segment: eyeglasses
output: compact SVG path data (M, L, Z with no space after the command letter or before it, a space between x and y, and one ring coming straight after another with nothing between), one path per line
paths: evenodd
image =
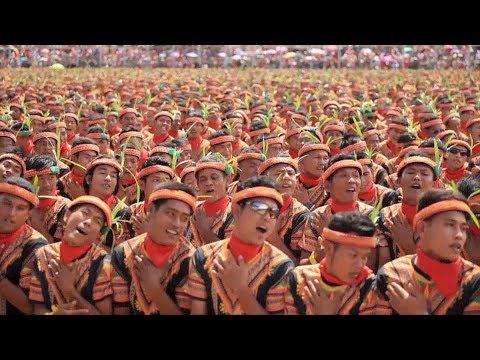
M466 156L464 157L468 156L468 152L464 150L461 150L457 148L452 148L447 151L455 155L458 154L462 155L460 156Z
M270 207L266 204L258 201L248 201L244 204L249 206L255 211L262 216L268 213L270 218L274 219L278 218L280 211L281 210L277 207Z

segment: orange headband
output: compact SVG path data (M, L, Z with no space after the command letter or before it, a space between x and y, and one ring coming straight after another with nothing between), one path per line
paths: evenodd
M446 123L450 120L454 118L458 118L457 119L459 118L454 114L449 114L445 116L442 120L445 124Z
M155 120L159 117L161 116L165 116L171 119L172 122L173 120L173 116L170 112L166 111L161 111L156 114L155 113L154 120Z
M66 206L70 209L76 205L83 204L90 204L95 206L101 210L105 216L107 225L109 227L113 226L112 225L112 216L111 211L108 205L97 197L87 195L83 195L75 199L70 203Z
M443 121L440 119L434 119L429 121L421 123L421 128L424 129L428 128L435 125L439 125L443 124Z
M44 132L40 133L37 133L33 138L32 142L34 143L39 140L44 138L48 138L53 139L53 140L58 141L58 138L56 134L51 132Z
M152 193L149 198L148 201L149 204L161 199L171 199L181 201L185 203L190 206L193 213L196 208L196 198L191 195L181 190L161 189L162 190L157 190Z
M264 154L256 153L242 153L244 154L240 154L237 158L237 163L239 163L244 160L251 159L255 159L259 160L264 161L266 158Z
M360 164L369 166L373 166L373 163L371 159L365 158L367 159L359 159L357 160Z
M249 131L248 134L251 137L256 136L267 133L270 133L270 129L268 128L260 128L262 129L252 130L254 131Z
M160 172L164 172L168 174L172 180L173 176L174 178L174 173L172 169L170 167L161 165L153 165L143 169L139 172L138 177L140 179L149 175Z
M388 130L394 129L403 130L401 131L406 131L407 127L404 125L393 123L392 123L388 125Z
M136 137L142 139L143 139L143 137L142 133L134 131L128 131L130 132L121 133L123 134L119 135L119 142L120 142L124 139L130 137Z
M25 172L24 177L27 178L31 178L37 176L48 175L52 174L57 175L59 175L59 170L58 166L52 166L52 167L40 170L32 169Z
M99 139L108 140L110 139L109 134L105 133L89 133L85 136L88 138L95 139Z
M173 148L169 148L164 146L157 146L150 150L149 155L150 156L151 156L156 153L163 153L167 154L172 155L170 152L172 151L170 150L174 150Z
M366 139L368 137L375 135L379 135L379 131L375 129L370 130L366 131L363 134L363 138Z
M232 199L232 203L238 203L246 199L258 197L265 197L270 198L278 202L282 207L283 203L283 199L281 194L276 190L272 188L268 187L260 186L248 188L238 192L233 195Z
M411 151L418 150L418 146L416 145L411 145L413 146L409 146L403 149L399 152L398 158L401 159L409 152Z
M445 103L443 104L439 104L438 107L439 109L448 108L453 108L454 106L454 104L452 103Z
M362 174L363 170L362 166L358 161L352 160L341 160L337 162L336 162L326 169L323 175L324 179L327 180L331 176L338 170L342 168L354 168L359 170L360 174Z
M138 116L138 112L135 109L131 108L125 108L127 109L122 109L119 113L118 117L120 118L124 115L128 113L132 113L136 115L137 116Z
M478 194L470 198L468 198L468 202L470 206L475 205L480 205L480 194Z
M21 165L22 169L22 173L23 175L26 171L26 167L25 163L23 159L17 155L12 153L7 153L0 155L0 161L2 161L6 159L10 159L15 161L19 163Z
M60 127L66 128L66 123L64 122L58 122L56 123L50 124L47 128L51 130L56 130L58 128L62 128Z
M205 169L215 169L225 173L227 173L227 164L220 162L214 162L210 161L212 162L206 162L200 163L195 165L195 176L197 176L198 172Z
M297 119L302 121L305 122L305 116L300 114L294 113L293 113L290 115L291 119Z
M471 120L467 123L466 127L467 129L471 126L477 123L480 123L480 118L475 118Z
M397 169L397 174L400 174L403 169L407 166L415 163L424 164L432 168L433 172L435 168L435 162L428 158L421 156L411 156L401 161ZM420 147L419 150L421 150Z
M420 221L423 221L433 216L443 212L452 211L460 211L473 216L470 207L465 203L461 201L457 200L445 200L433 204L417 212L414 218L413 223L413 228L415 229Z
M331 153L331 151L327 144L314 143L316 144L310 144L302 147L298 152L299 159L300 158L305 154L312 151L317 150L325 151L326 152L330 155Z
M66 113L61 116L61 117L66 118L66 117L70 117L74 118L78 123L79 120L77 115L73 113Z
M16 136L13 134L9 132L1 131L0 132L0 137L6 137L11 139L15 144L16 142Z
M285 136L285 139L287 139L292 136L300 133L301 131L302 133L303 128L299 127L297 128L295 128L288 130Z
M356 143L348 146L342 149L340 149L340 153L347 153L357 151L365 150L366 146L366 142L365 141L361 141L361 142Z
M344 129L344 128L338 125L326 125L324 129L324 133L326 133L330 131L337 131L343 133Z
M466 142L458 139L454 139L450 141L448 145L449 145L448 147L450 148L456 145L459 146L461 146L467 149L471 155L472 150L470 145Z
M397 110L391 109L392 110L388 110L385 115L387 116L389 115L402 116L402 113L401 112Z
M99 124L102 125L106 126L107 125L107 121L104 119L96 119L94 120L89 120L88 122L88 126L91 126Z
M185 120L185 124L187 125L191 123L200 123L205 126L205 120L203 118L194 116L196 117L190 117Z
M97 155L100 151L98 145L94 144L81 144L73 147L72 148L70 152L71 155L73 155L79 152L84 151L93 151L97 152Z
M19 186L11 184L5 183L0 183L0 193L7 193L21 198L32 204L33 206L37 206L39 202L37 195Z
M86 172L88 172L93 168L100 165L107 165L113 167L121 173L122 172L122 168L120 164L116 161L111 159L105 158L101 158L95 160L88 165Z
M377 239L373 237L360 236L355 234L341 232L332 230L326 227L322 230L322 238L326 240L345 245L351 246L355 246L365 248L375 248Z
M263 149L263 144L264 142L269 145L276 144L282 144L282 146L284 142L282 138L280 137L276 137L272 138L266 139L256 144L256 147L260 149Z
M190 173L195 172L195 166L187 166L181 171L180 176L180 180L184 180L183 179L186 175Z
M268 159L260 164L259 169L259 175L263 174L268 168L274 165L280 164L284 164L292 166L295 170L296 172L298 167L297 162L293 159L289 157L274 157L269 159Z
M460 107L459 112L460 114L466 111L475 111L475 105L473 104L466 104L468 105L463 105L465 106Z
M216 138L210 139L208 140L211 146L215 146L215 145L227 142L232 142L232 144L235 140L235 138L231 135L224 135L226 136L221 136Z

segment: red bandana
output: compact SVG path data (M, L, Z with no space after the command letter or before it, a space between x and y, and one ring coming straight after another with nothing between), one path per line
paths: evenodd
M68 244L63 240L62 239L60 246L60 257L61 261L65 264L68 264L79 258L85 254L91 248L92 244L88 244L81 246L72 246Z
M283 200L283 204L280 211L282 213L286 212L290 207L293 201L293 199L290 195L288 198Z
M113 194L111 195L105 199L102 200L108 205L110 209L113 209L114 205L115 197Z
M300 173L299 178L300 182L307 188L310 188L314 186L319 185L322 181L323 183L323 176L321 176L317 178L312 178L307 176L302 173Z
M430 258L417 246L417 266L424 272L434 281L436 286L445 297L451 296L457 292L459 288L459 282L462 260L460 255L457 260L451 263L444 263Z
M70 173L72 180L83 187L83 181L84 177L82 176L80 176L74 173L73 169Z
M213 216L217 213L222 211L226 209L229 203L230 199L226 194L224 197L218 200L211 202L208 201L208 200L203 203L203 206L205 210L208 217L212 217Z
M238 139L236 140L232 143L232 149L235 150L239 148L240 144L240 140Z
M16 239L20 237L20 236L25 230L27 226L28 225L24 224L18 229L12 233L0 233L0 253L1 253L11 245Z
M387 140L386 144L389 150L391 150L396 156L400 152L401 148L402 147L389 140Z
M376 193L376 189L375 185L373 181L371 181L369 187L366 192L362 193L359 193L359 199L363 201L372 201L374 198Z
M340 148L336 149L334 149L330 148L331 156L332 157L340 153L341 151L341 149Z
M150 259L157 268L161 267L167 260L170 255L176 247L178 245L167 246L161 245L154 242L150 237L147 232L144 243L147 254Z
M74 138L75 138L77 134L75 133L71 135L67 135L67 142L70 143L71 143Z
M113 132L109 132L109 134L110 138L111 138L116 135L120 133L121 129L120 127L116 127Z
M253 258L261 251L263 245L259 245L249 244L244 242L237 237L232 233L230 237L229 248L236 261L238 261L238 256L241 254L246 263Z
M465 176L465 172L468 165L466 164L465 164L456 170L451 170L447 168L445 168L445 175L448 180L456 182L460 180Z
M124 187L128 187L134 184L135 182L135 180L138 176L138 174L139 173L135 172L133 178L132 175L129 173L123 177L122 176L121 185Z
M169 136L169 135L167 132L166 134L160 135L159 136L155 135L153 137L153 141L155 144L159 144L165 142Z
M188 138L188 141L192 148L192 150L198 150L200 147L203 140L202 136L199 136L195 138Z
M478 228L477 227L474 223L471 223L469 226L469 227L471 231L475 236L480 237L480 229Z
M350 204L339 204L334 202L332 198L328 199L327 204L330 205L334 213L339 213L349 211L356 211L358 207L357 201Z
M46 198L40 198L39 200L39 204L38 208L41 210L46 210L50 208L54 205L57 200L58 199ZM52 196L56 196L58 195L58 191L56 191Z
M294 149L290 149L288 150L290 157L291 155L292 159L294 159L298 158L298 151L292 150Z
M168 132L170 133L168 134L174 138L178 137L178 130L171 130Z
M208 126L213 129L216 130L220 129L220 128L222 124L221 122L213 122L215 123L208 122Z
M60 155L63 157L67 157L68 155L68 146L66 142L62 142L60 148Z
M401 208L402 212L406 217L410 225L414 224L413 223L413 219L416 214L417 210L416 209L416 205L410 205L402 201L401 204Z
M320 272L323 279L332 284L337 285L347 285L351 286L356 285L360 283L369 276L372 272L373 271L366 266L363 267L360 273L354 281L350 283L348 283L328 273L325 266L326 260L324 257L319 264L320 268Z

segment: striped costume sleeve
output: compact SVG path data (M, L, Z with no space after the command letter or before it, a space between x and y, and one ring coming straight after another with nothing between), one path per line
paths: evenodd
M284 315L299 315L300 313L295 305L294 296L293 292L296 292L297 284L296 275L295 277L296 272L295 270L290 272L285 280L286 284L286 289L284 298L285 306L285 310Z
M198 257L199 251L202 251L202 249L198 249L192 257L190 261L189 271L187 285L187 292L190 298L197 300L206 301L207 297L205 282L197 269L197 266L203 266L203 264L198 264Z
M182 278L178 285L176 286L175 290L175 294L176 304L185 312L190 311L191 307L191 299L188 293L188 271L190 264L190 257L186 257L186 258L182 260L182 264L179 269L185 268L185 271L179 270L183 273L181 274ZM182 265L185 264L185 267Z
M375 283L372 288L365 297L362 303L359 308L359 311L358 315L391 315L393 312L390 306L388 301L381 296L377 288Z
M120 246L117 246L112 253L111 262L111 284L113 296L113 302L117 304L128 304L130 300L129 297L129 284L127 280L123 278L116 268L121 268L121 264L124 258L123 252Z
M37 275L35 270L33 270L31 274L30 280L29 295L29 300L35 302L44 304L45 300L43 294L40 280Z
M465 315L480 315L480 276L477 272L476 276L473 276L470 282L469 286L471 290L474 293L470 296L470 300L467 306L464 308L463 313Z
M303 227L303 238L297 242L297 247L307 252L311 253L320 245L317 237L311 226L311 213L309 212L306 220L302 227ZM292 236L292 242L296 239Z
M265 310L271 314L277 314L281 315L285 313L285 294L287 290L287 278L285 275L282 280L275 285L268 291L266 299L266 306Z
M21 271L20 276L19 285L24 292L27 296L28 298L28 292L29 294L31 280L34 264L34 257L32 257L24 266Z
M106 256L103 261L102 267L96 280L93 289L92 301L96 302L102 300L107 297L112 295L113 292L112 287L112 269L110 261L110 258Z
M290 248L295 251L302 250L309 252L313 252L317 245L317 238L314 234L311 228L310 223L310 211L307 210L295 215L292 224L292 233L291 237Z

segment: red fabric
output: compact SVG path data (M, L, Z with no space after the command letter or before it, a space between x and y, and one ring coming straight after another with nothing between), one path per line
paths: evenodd
M358 207L357 201L350 204L340 204L336 203L330 198L329 200L328 198L327 204L330 205L334 213L337 213L349 211L356 211Z
M347 285L351 286L356 285L360 283L369 276L372 272L373 271L366 266L363 267L360 273L354 281L350 283L348 283L328 273L325 267L326 259L324 259L326 258L322 259L320 263L319 262L321 276L328 282L337 285Z
M188 138L188 141L192 148L192 150L198 150L200 147L203 140L202 136L199 136L195 138Z
M208 126L213 129L216 130L220 129L220 128L222 124L222 122L213 122L215 123L208 122Z
M480 229L478 228L477 227L474 223L471 223L469 226L469 227L471 231L475 236L480 237Z
M123 177L122 178L121 183L123 187L127 187L132 185L135 183L135 179L138 177L138 173L136 172L135 171L133 178L132 175L129 173Z
M252 259L261 251L262 245L258 245L250 244L244 242L237 237L232 233L230 237L229 248L236 261L238 261L238 256L241 255L246 263Z
M147 232L145 239L145 249L149 258L157 268L161 267L167 260L170 255L176 247L176 245L168 246L161 245L156 243L152 240Z
M142 150L140 156L140 158L138 164L138 168L142 168L141 167L146 159L149 157L148 152L146 150Z
M120 133L121 131L121 129L118 125L111 133L109 130L109 134L110 138L111 138L116 135Z
M73 181L82 186L83 186L83 181L84 177L82 176L80 176L74 173L73 169L70 173L72 175L70 175Z
M280 210L281 213L283 213L287 211L290 207L293 201L293 199L291 196L286 199L283 199L283 204Z
M302 173L300 173L299 178L302 184L306 185L307 187L311 187L315 186L319 184L323 181L323 176L317 177L319 178L312 178L307 176Z
M44 198L40 198L39 200L39 204L38 208L41 210L46 210L50 208L54 205L57 200L58 199ZM56 196L58 195L58 191L57 191L51 196Z
M397 156L401 149L401 146L392 142L389 140L387 140L386 144L389 150L391 150Z
M408 221L412 226L413 224L413 219L416 214L417 210L416 209L416 205L410 205L402 201L401 206L402 213L405 215Z
M417 266L423 271L430 276L431 280L434 280L436 286L445 297L455 294L459 288L459 282L462 260L460 255L457 260L451 263L444 263L430 258L417 246Z
M68 264L79 258L83 255L89 250L92 245L92 243L81 246L72 246L68 244L63 240L62 239L60 246L60 257L61 261L65 264Z
M16 239L20 237L20 236L25 230L27 226L28 225L24 224L18 229L12 233L0 233L0 246L2 246L2 251L0 251L0 254L8 248Z
M32 154L33 152L33 143L32 139L30 139L27 144L25 148L25 152L24 150L25 155Z
M111 195L105 199L102 200L108 205L110 209L113 209L114 205L115 197L113 194Z
M174 138L178 137L178 131L179 133L178 129L176 130L171 130L169 131L169 135L173 137Z
M336 149L334 149L330 148L331 156L332 157L340 153L341 151L341 149L340 148Z
M161 135L160 136L154 135L153 137L153 141L155 144L159 144L165 142L169 136L168 132L167 134Z
M230 199L226 194L225 197L222 198L218 200L211 202L208 201L208 200L203 203L204 208L208 217L212 217L213 216L217 213L222 211L226 209L229 203Z
M235 140L232 144L232 150L235 150L239 148L240 144L240 140Z
M60 148L60 154L62 157L67 158L68 156L68 144L66 142L62 142Z
M292 150L294 149L289 149L288 151L290 156L294 159L298 158L298 151Z
M374 199L376 192L375 184L372 180L367 191L363 193L359 193L359 199L363 201L371 201Z
M465 176L465 172L468 165L466 164L463 165L463 166L456 170L451 170L447 168L445 168L445 177L450 181L454 180L452 181L456 182L460 180Z
M426 134L423 130L419 130L417 134L418 134L418 135L422 140L426 140L427 139L427 135Z
M67 135L67 143L71 143L74 138L75 138L77 134L75 133L71 135Z

